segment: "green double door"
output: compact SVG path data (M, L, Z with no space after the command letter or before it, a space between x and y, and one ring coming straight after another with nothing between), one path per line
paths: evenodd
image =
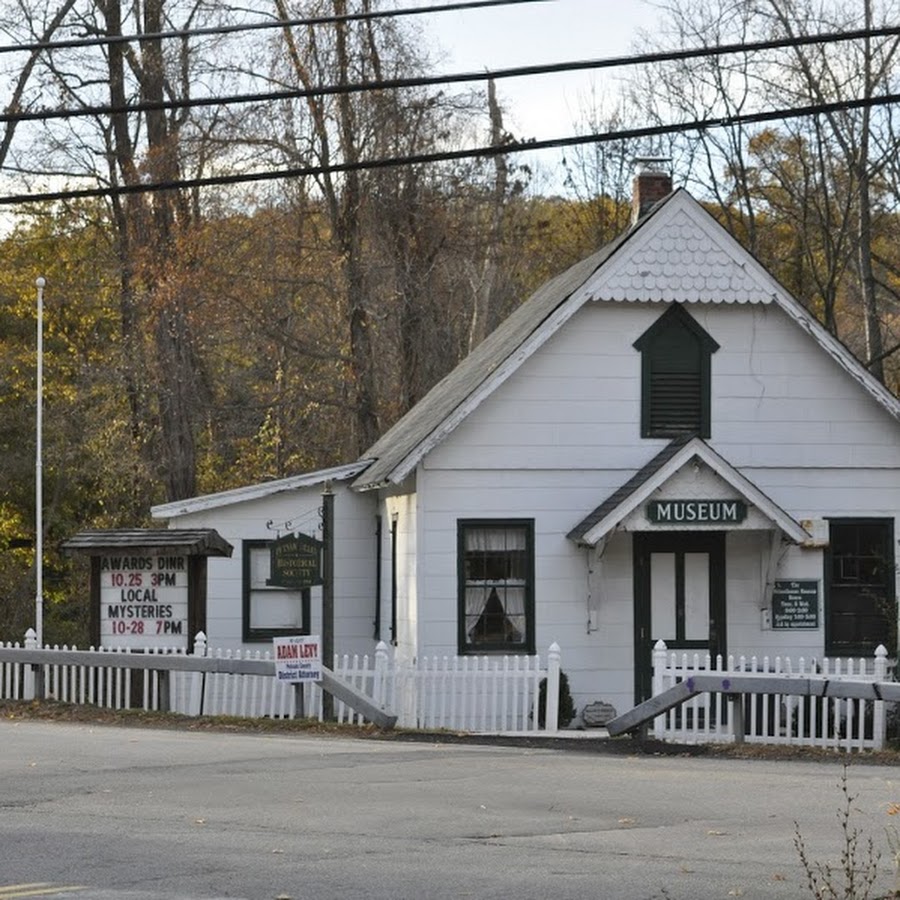
M633 538L635 625L635 703L650 698L652 691L652 650L657 641L663 640L670 650L697 651L702 657L708 652L713 656L726 653L725 592L725 532L635 532Z

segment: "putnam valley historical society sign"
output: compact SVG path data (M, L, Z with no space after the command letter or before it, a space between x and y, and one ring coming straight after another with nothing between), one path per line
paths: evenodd
M271 576L267 581L267 585L287 588L302 589L322 584L322 542L311 536L303 534L289 535L276 539L271 546Z

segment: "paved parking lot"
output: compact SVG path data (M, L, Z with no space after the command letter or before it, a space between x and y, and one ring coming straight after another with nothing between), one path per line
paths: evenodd
M442 743L184 732L0 720L0 898L26 896L24 885L37 885L41 896L144 900L186 898L391 898L590 898L694 900L735 897L780 898L810 896L794 845L795 819L813 859L837 861L841 848L841 764L598 754L585 745L568 750ZM858 765L848 769L848 787L856 798L851 822L887 853L886 835L900 792L896 768ZM879 865L882 891L893 887L893 865L885 856Z

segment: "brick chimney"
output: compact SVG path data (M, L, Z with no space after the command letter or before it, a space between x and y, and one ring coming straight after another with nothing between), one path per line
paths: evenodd
M652 207L656 203L672 192L672 178L670 173L667 169L667 164L671 162L670 158L652 157L635 158L637 173L633 179L632 224L637 223Z

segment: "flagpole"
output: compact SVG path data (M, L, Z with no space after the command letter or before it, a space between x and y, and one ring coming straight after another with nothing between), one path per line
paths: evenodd
M37 391L35 489L36 524L35 549L36 586L35 605L35 630L38 647L43 647L43 509L42 486L43 370L43 292L46 282L43 277L38 277L35 282L37 289Z

